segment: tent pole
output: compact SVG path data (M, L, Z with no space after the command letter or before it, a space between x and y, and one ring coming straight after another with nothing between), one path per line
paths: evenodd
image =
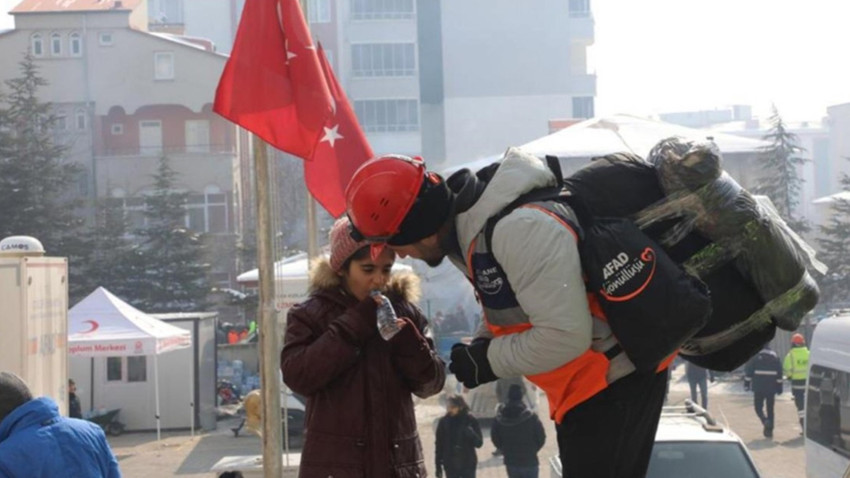
M161 441L160 414L159 377L158 370L158 355L154 353L154 361L155 383L155 413L157 432L157 441Z
M95 360L93 356L90 360L90 402L89 411L94 410L94 384L95 366L94 362Z
M194 439L195 425L195 415L194 411L195 403L194 391L195 389L194 385L195 379L195 366L194 362L195 358L194 349L194 339L193 343L190 349L190 375L189 379L190 385L190 394L189 401L190 419L191 435Z

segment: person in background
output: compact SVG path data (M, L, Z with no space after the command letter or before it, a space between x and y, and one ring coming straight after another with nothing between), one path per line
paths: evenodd
M476 478L477 458L476 449L483 445L483 436L477 419L470 413L469 408L462 396L458 395L450 395L447 400L447 413L439 421L437 426L435 451L436 465L436 478L443 478L445 470L445 478Z
M775 396L781 394L783 385L782 366L778 357L774 351L770 349L769 344L765 344L760 352L750 359L745 368L745 390L751 390L754 394L754 406L756 413L763 425L763 433L766 438L773 437Z
M526 407L523 390L519 385L514 384L509 387L507 404L500 409L491 431L491 439L494 445L503 452L508 478L539 478L539 461L537 455L545 443L545 432L538 416Z
M74 379L69 379L68 383L69 399L69 417L74 418L82 419L81 403L76 393L76 385Z
M388 247L373 258L367 244L353 240L348 233L348 221L344 218L335 222L330 232L330 258L316 261L311 269L309 298L289 310L281 363L282 379L293 391L307 397L305 426L306 432L299 470L299 478L326 478L330 476L356 476L372 478L427 476L411 395L426 398L441 392L445 382L445 365L435 352L424 314L413 304L419 296L419 278L408 272L392 273L395 255ZM399 318L400 330L387 341L378 333L377 320L378 303L369 295L372 290L380 290L390 301Z
M519 386L522 396L526 396L527 392L523 377L500 378L496 382L495 391L498 401L497 410L497 414L500 413L501 409L509 403L509 393L513 386ZM503 454L497 445L495 450L491 453L495 456L500 456Z
M806 384L809 368L809 350L806 346L805 338L800 333L796 333L791 337L792 347L785 357L783 363L783 371L786 378L791 381L791 388L797 410L799 420L802 430L804 426Z
M690 394L692 402L697 403L697 388L699 388L702 409L703 408L707 410L708 396L707 385L708 387L708 381L714 382L714 373L690 362L686 362L686 374L690 389Z
M103 478L120 478L121 474L117 461L110 448L102 428L90 422L61 416L55 402L47 397L33 398L28 386L15 374L0 371L0 478L45 478L68 477Z

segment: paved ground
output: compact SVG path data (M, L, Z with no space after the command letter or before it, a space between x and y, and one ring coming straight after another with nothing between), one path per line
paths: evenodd
M173 476L207 478L216 476L208 470L222 457L236 455L255 455L261 453L261 444L258 438L244 434L236 439L230 431L231 422L221 421L218 430L191 438L188 433L166 433L161 443L156 443L155 434L130 434L110 439L126 478L140 478ZM805 462L802 439L793 402L788 392L778 398L776 409L777 422L773 439L763 439L761 426L752 409L752 396L742 390L740 383L718 383L711 384L709 391L709 410L720 422L728 424L746 443L763 475L768 478L801 478L805 476ZM443 412L438 399L434 398L417 405L417 414L429 471L433 474L434 422ZM505 478L506 474L500 458L492 456L493 447L489 439L489 430L485 427L485 445L478 453L480 459L478 478ZM541 452L541 477L549 477L546 461L557 454L554 429L550 421L544 419L547 435L547 444ZM669 399L672 404L679 403L687 396L687 384L682 382L681 367L675 373Z

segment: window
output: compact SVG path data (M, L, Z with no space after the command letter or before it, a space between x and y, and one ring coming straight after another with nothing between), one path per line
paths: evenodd
M393 19L409 19L414 17L414 4L413 0L352 0L352 6L351 11L353 20Z
M692 470L711 470L711 474L706 476L733 476L737 478L758 478L758 475L741 444L733 442L709 441L677 441L665 442L654 442L646 478L653 478L691 476Z
M42 35L37 33L32 35L31 40L31 52L34 57L42 57L44 54L44 49Z
M594 97L574 97L572 100L573 118L592 118L594 115Z
M173 52L154 52L155 74L155 80L170 80L174 79L174 56Z
M204 194L193 194L189 195L186 206L186 224L188 228L197 232L218 233L228 233L227 201L225 193L221 192L217 186L212 185L206 187Z
M590 0L569 0L569 16L573 18L582 18L590 16Z
M99 35L99 44L102 46L109 46L113 45L113 36L112 32L100 32Z
M358 100L354 102L355 112L365 132L382 132L419 131L418 101L413 99L388 99L386 100Z
M123 373L122 361L121 357L107 357L107 381L123 381Z
M67 114L63 111L61 111L56 114L54 125L55 129L61 131L66 131L68 128L68 121Z
M124 377L126 377L126 382L130 383L147 381L147 356L132 356L127 358L117 357L107 357L107 382L125 382Z
M86 114L85 110L79 109L75 113L75 121L76 129L81 131L86 129L87 120L86 118Z
M114 135L123 135L124 129L123 124L117 123L111 125L111 134Z
M74 57L80 57L82 54L82 43L81 38L79 33L74 32L69 35L69 47L70 55Z
M89 170L84 168L80 169L77 175L77 189L79 196L83 197L87 197L89 194Z
M147 363L147 356L132 356L127 358L127 382L143 382L147 381L146 367Z
M358 44L352 45L352 68L354 77L408 76L412 76L415 72L416 66L415 49L413 43L386 43L384 44Z
M846 418L841 415L846 414L850 405L850 373L818 365L812 365L809 375L806 404L806 437L820 445L833 450L846 457L850 458L850 433L841 424L846 422Z
M157 120L140 121L139 151L143 155L150 155L157 156L162 153L162 128L161 121Z
M309 23L331 23L331 13L330 0L310 0L308 3L308 11L307 11Z
M210 150L209 120L187 120L185 124L185 145L187 153L208 153Z
M51 55L54 56L62 56L62 39L60 33L54 33L50 35Z

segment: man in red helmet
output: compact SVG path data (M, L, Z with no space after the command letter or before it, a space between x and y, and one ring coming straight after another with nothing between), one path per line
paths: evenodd
M797 410L801 428L804 427L806 382L808 376L809 362L809 351L806 345L805 339L800 333L794 333L791 338L792 348L784 358L783 367L784 376L791 381L791 388Z
M599 314L592 314L583 279L577 244L580 229L573 211L560 201L545 200L524 203L527 192L558 188L558 178L543 161L512 147L501 161L474 173L464 169L445 179L427 170L421 159L398 156L378 157L360 166L345 191L354 236L372 241L378 248L385 244L403 257L410 256L436 267L446 257L469 277L484 309L485 325L471 345L453 346L450 370L469 388L501 378L525 376L547 393L551 418L555 420L564 476L640 477L646 472L666 387L667 372L637 372ZM500 217L489 231L485 228L493 216Z

